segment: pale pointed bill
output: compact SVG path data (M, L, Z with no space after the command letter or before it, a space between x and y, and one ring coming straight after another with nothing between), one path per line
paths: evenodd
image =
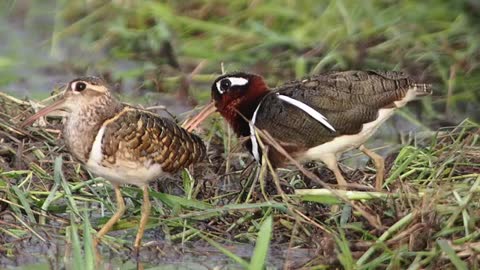
M277 93L277 97L282 100L290 104L295 106L303 111L318 121L323 125L333 132L336 131L333 126L329 123L327 118L313 108L302 102L294 99L285 95L281 95ZM249 124L250 130L250 137L252 145L252 153L256 161L260 163L259 145L255 133L255 127L254 127L258 110L262 104L262 102L260 102L255 111Z

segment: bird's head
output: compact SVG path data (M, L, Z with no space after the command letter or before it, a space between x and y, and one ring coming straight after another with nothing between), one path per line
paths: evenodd
M225 74L216 78L211 87L211 91L212 101L195 117L184 125L187 130L192 131L211 114L217 110L230 124L239 113L243 113L244 108L249 108L254 104L269 91L266 84L261 76L253 74L241 72L233 73Z
M37 119L53 111L60 110L70 112L72 112L93 104L97 104L107 96L108 100L111 96L106 82L100 78L96 77L81 77L69 82L61 98L52 104L44 108L35 114L31 116L22 123L22 127L32 123Z

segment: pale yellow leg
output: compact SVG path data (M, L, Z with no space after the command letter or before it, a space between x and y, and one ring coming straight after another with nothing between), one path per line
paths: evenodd
M115 213L101 229L97 234L96 237L94 245L95 244L96 245L101 237L102 237L111 230L112 226L122 217L126 209L122 194L121 193L120 187L117 185L113 185L114 187L116 198L117 205L117 209Z
M150 214L151 205L150 203L148 190L148 186L145 186L142 188L143 192L143 200L141 216L140 222L139 226L134 245L135 251L138 256L138 252L140 249L142 240L145 228L146 225Z
M338 184L340 188L346 188L347 184L348 185L343 176L338 166L336 156L332 154L325 157L322 160L325 164L334 174L336 178Z
M367 148L363 145L362 144L359 148L363 153L372 159L376 168L376 175L375 188L377 191L381 191L383 186L383 182L385 170L384 158Z

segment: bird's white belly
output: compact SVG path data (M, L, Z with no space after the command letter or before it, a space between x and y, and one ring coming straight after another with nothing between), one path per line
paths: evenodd
M149 182L159 177L163 172L160 165L155 164L143 166L127 167L123 164L110 167L106 167L94 162L90 161L86 164L86 168L91 172L96 175L104 178L116 184L131 184L139 186L144 186Z
M105 126L102 126L95 138L87 163L85 164L87 169L96 175L104 178L116 184L131 184L139 186L143 186L163 174L163 171L160 165L152 162L153 161L147 161L143 162L117 159L115 164L106 166L102 164L103 159L102 146L102 140L105 130Z
M393 113L395 109L393 108L386 109L380 109L378 118L371 122L364 124L362 129L360 133L353 135L345 135L338 137L331 141L317 146L309 149L299 158L302 160L323 160L327 158L331 157L332 154L336 155L352 149L357 148L365 142L371 136L375 133L379 126L389 118Z

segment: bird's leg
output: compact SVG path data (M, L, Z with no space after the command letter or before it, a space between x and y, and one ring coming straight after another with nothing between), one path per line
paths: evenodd
M372 159L376 168L376 175L375 188L377 191L381 191L383 186L383 182L385 170L384 158L376 153L367 148L363 145L359 146L359 150Z
M322 160L325 164L334 174L336 178L338 184L340 188L346 188L347 184L348 185L343 176L338 166L336 156L335 157L334 153L323 158Z
M100 238L102 237L111 230L112 226L122 217L125 211L125 205L121 191L119 185L114 184L115 196L116 194L117 209L115 213L101 229L101 230L97 232L95 239L94 245L96 246Z
M144 232L148 219L150 212L151 206L149 198L148 187L146 184L142 189L143 189L143 200L141 216L140 222L138 230L134 244L135 251L135 255L138 256L141 245L141 241L143 237Z

